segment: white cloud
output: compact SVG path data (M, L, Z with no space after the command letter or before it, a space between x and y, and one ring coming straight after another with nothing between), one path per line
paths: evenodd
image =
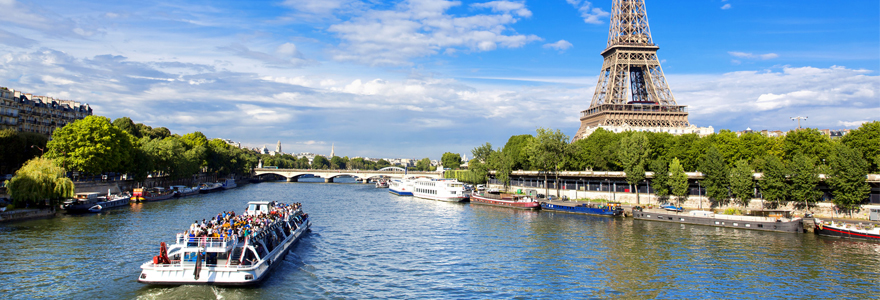
M726 10L731 8L731 4L728 3L728 4L723 5L721 8L722 10Z
M862 121L839 121L838 124L839 125L849 128L855 128L860 127L862 124L867 123L872 121L864 120Z
M729 51L728 53L732 56L739 58L756 59L766 60L778 58L779 56L778 54L774 53L758 54L742 52L734 51Z
M572 47L573 45L569 42L565 40L560 40L554 43L550 43L543 45L543 48L548 49L550 48L555 49L560 51L564 51Z
M590 1L582 0L565 0L570 4L576 8L581 13L581 17L584 18L584 22L590 24L594 24L598 25L603 24L602 18L610 16L610 13L605 11L598 7L594 7Z
M532 16L532 12L526 8L524 2L500 1L490 1L492 2L480 3L472 4L471 7L478 8L490 8L494 12L501 12L505 13L512 12L516 13L519 16L528 18Z
M460 17L455 17L445 12L461 3L456 1L407 0L390 10L370 10L345 22L332 25L327 29L343 40L338 51L334 54L334 59L342 61L354 61L372 65L408 65L410 59L442 53L452 54L459 49L471 51L491 51L499 48L518 48L530 42L540 40L538 36L518 34L514 32L510 26L518 21L518 17L531 14L517 8L517 2L495 2L484 6L493 8L496 14L482 14ZM508 8L512 9L516 16L511 14Z

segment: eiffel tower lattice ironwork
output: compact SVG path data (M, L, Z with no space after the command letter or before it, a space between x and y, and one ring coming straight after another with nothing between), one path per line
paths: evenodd
M597 126L668 127L689 127L687 106L677 104L668 85L656 53L659 48L653 41L648 23L644 0L613 0L607 48L601 53L604 58L602 69L590 107L580 113L581 126L573 140L584 138Z

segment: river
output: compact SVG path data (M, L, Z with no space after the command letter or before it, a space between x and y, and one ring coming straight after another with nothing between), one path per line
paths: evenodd
M820 237L810 234L789 234L535 211L525 211L463 203L450 203L395 196L370 184L265 182L223 192L152 203L136 204L98 214L72 215L0 225L0 256L5 261L0 267L0 294L3 298L142 299L301 299L429 298L436 299L565 298L853 298L862 299L880 296L880 244ZM157 254L159 241L169 242L192 223L225 210L243 211L248 200L273 200L302 203L312 219L312 231L294 246L284 261L261 286L245 288L225 288L205 286L150 287L136 282L140 265Z

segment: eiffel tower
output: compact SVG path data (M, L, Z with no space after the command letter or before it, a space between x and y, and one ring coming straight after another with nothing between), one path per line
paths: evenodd
M613 0L607 48L601 53L604 61L590 108L581 112L581 126L573 140L585 138L599 126L617 126L665 128L668 133L670 128L689 127L687 106L677 104L667 83L656 54L659 48L653 41L648 23L644 0Z

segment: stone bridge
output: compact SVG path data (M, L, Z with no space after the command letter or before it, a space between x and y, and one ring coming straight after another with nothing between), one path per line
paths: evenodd
M378 170L329 170L307 169L285 169L263 168L255 168L254 175L259 176L271 174L286 177L288 182L297 182L302 175L312 175L316 177L324 178L325 182L333 182L333 179L340 176L348 176L363 179L363 183L368 183L370 179L383 177L390 178L403 178L405 174L407 176L433 178L438 179L443 177L443 172L437 172L412 171L406 172L399 168Z

